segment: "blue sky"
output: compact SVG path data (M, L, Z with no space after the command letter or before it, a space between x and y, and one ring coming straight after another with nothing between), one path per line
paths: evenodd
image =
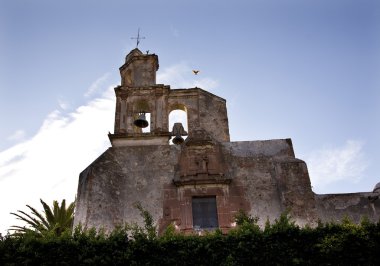
M380 157L380 2L373 0L302 0L213 1L209 0L175 1L96 1L1 0L0 6L0 186L2 191L0 213L1 220L8 222L10 211L24 208L25 204L38 205L39 198L49 201L55 199L74 199L79 172L109 146L106 134L113 131L114 96L111 88L120 83L119 68L123 63L126 54L136 46L132 39L139 27L145 39L141 41L139 49L158 54L160 62L158 81L174 88L197 86L227 99L231 141L292 138L296 156L306 161L314 191L320 193L370 191L380 179L378 168ZM200 74L196 77L191 73L191 69L200 69Z

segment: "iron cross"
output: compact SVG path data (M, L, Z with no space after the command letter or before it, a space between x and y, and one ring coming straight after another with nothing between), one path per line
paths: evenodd
M137 37L133 37L130 39L136 39L136 47L137 49L141 39L145 39L145 37L140 37L140 33L139 35L140 30L138 27L138 32Z

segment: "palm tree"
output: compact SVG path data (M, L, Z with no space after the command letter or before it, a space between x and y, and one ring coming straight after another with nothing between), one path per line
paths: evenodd
M32 213L31 215L23 211L18 210L17 213L10 213L18 218L16 219L22 220L28 224L25 226L11 226L10 230L13 230L17 233L35 232L41 235L45 235L47 233L52 232L57 236L61 235L64 231L73 229L72 228L74 216L75 202L71 203L66 209L66 204L65 199L62 200L61 207L55 199L53 202L53 206L52 210L41 198L40 201L43 206L44 213L42 214L29 205L25 205L30 209Z

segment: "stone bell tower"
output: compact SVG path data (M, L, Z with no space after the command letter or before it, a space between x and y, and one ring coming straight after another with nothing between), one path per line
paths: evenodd
M159 67L158 60L158 56L154 54L143 54L140 50L136 48L129 53L126 57L124 65L120 67L121 81L121 86L115 87L116 99L116 105L114 134L108 135L113 146L160 145L169 145L169 139L176 134L178 139L183 135L188 135L180 124L177 124L174 129L169 129L169 115L171 111L179 109L187 112L188 127L190 136L194 129L203 128L220 141L229 141L229 135L227 113L224 99L218 97L198 88L188 89L171 90L169 86L161 84L156 84L156 72ZM209 129L210 118L213 118L212 122L216 127ZM141 129L145 127L149 127L147 132ZM146 119L150 115L150 124Z

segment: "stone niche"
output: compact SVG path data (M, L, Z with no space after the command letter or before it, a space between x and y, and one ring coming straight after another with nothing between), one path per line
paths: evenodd
M193 130L193 133L186 141L182 149L179 161L177 173L173 181L176 186L209 184L228 184L231 182L231 178L228 173L226 164L219 143L213 141L206 131L201 129Z
M249 203L244 196L245 192L243 187L238 185L238 181L232 181L224 156L221 144L211 138L211 136L204 130L196 128L181 147L181 151L172 184L168 184L164 187L163 206L163 215L158 227L161 233L168 225L173 222L177 229L188 234L196 230L194 211L194 202L198 199L215 199L217 212L215 217L218 228L225 232L234 226L234 217L239 210L243 210L249 212ZM203 228L198 228L198 230L208 230Z

